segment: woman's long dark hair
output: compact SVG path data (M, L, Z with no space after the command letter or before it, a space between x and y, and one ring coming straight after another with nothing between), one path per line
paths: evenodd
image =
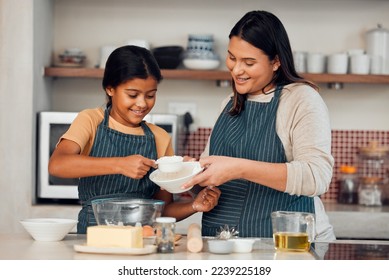
M296 82L303 82L313 87L318 91L318 87L314 84L302 78L296 71L294 65L293 55L287 33L281 21L274 14L264 11L252 11L245 14L235 25L232 29L229 35L230 39L235 36L239 37L265 53L272 62L277 56L280 62L280 67L274 73L273 79L267 84L284 85ZM247 98L247 94L238 94L235 85L234 81L232 81L232 88L234 93L233 102L233 106L230 112L231 115L237 115L244 110L244 105Z
M162 79L161 71L156 60L149 50L136 46L128 45L117 48L113 51L108 58L106 62L102 86L105 91L109 86L114 88L123 83L129 80L136 79L134 78L146 79L151 76L159 83ZM107 108L111 105L112 101L110 97L106 92L107 100Z

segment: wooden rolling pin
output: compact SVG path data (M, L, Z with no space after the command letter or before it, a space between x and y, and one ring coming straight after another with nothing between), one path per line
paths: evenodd
M195 223L193 223L188 227L187 238L187 250L193 253L197 253L201 251L203 247L203 242L202 238L200 225Z

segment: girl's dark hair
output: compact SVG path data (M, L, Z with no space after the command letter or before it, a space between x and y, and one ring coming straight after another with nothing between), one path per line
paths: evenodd
M156 60L149 50L136 46L128 45L117 48L113 51L108 58L106 62L102 86L105 91L109 86L114 88L125 82L136 78L145 79L152 77L159 83L162 79L161 71ZM107 107L111 105L112 101L110 96L106 93L108 99L107 103Z
M302 78L296 71L294 65L293 55L287 33L281 21L274 14L264 11L252 11L245 14L235 25L232 29L229 35L230 39L235 36L239 37L254 46L263 51L268 57L270 61L274 60L277 56L280 62L280 67L274 73L273 79L268 83L270 84L274 83L276 85L285 85L296 82L302 82L307 84L318 90L318 87L314 84ZM232 81L232 87L234 94L234 103L230 113L232 115L237 115L244 110L244 105L247 98L246 94L242 95L237 93L234 81Z

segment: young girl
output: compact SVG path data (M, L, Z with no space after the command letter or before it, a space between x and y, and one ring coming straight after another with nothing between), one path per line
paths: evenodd
M149 180L149 175L156 166L155 161L158 157L174 155L170 136L166 131L159 127L142 120L151 111L156 101L157 87L162 78L157 62L148 50L137 46L123 46L112 52L107 61L102 84L108 100L105 108L87 109L79 113L67 132L61 138L49 161L49 173L57 177L72 178L80 178L78 186L79 198L82 204L82 208L79 214L77 233L85 233L88 226L96 224L91 205L92 200L99 198L125 197L130 198L151 198L165 201L164 216L173 216L179 220L185 218L197 211L210 211L216 204L220 194L220 190L206 189L191 202L173 202L173 195L161 189Z

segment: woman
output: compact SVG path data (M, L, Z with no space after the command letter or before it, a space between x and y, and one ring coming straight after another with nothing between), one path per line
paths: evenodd
M135 46L124 46L113 51L106 63L102 85L108 100L105 108L88 109L80 112L68 130L61 138L50 159L49 166L49 173L57 177L74 178L81 178L78 185L79 197L82 204L82 208L79 214L78 233L86 233L86 228L96 223L91 207L91 203L94 199L103 198L126 197L131 198L152 198L165 201L164 216L172 216L180 220L194 213L195 209L201 211L207 211L216 205L220 192L219 190L206 189L192 202L173 202L173 195L161 189L149 180L149 173L156 167L155 160L160 157L174 154L169 134L161 128L150 123L146 123L142 120L152 109L156 101L157 87L162 78L158 65L151 53L146 49Z
M206 148L200 161L206 170L186 183L183 188L196 184L203 186L217 186L222 192L217 206L211 211L203 214L202 226L203 234L213 236L221 226L228 225L236 228L241 236L272 237L272 231L270 213L277 210L298 211L315 213L317 221L317 240L331 240L335 239L332 227L329 223L322 203L319 196L327 191L331 180L334 161L331 155L331 131L327 108L317 91L317 87L299 76L295 70L291 48L287 33L279 19L271 13L263 11L252 11L243 16L230 31L226 65L232 76L233 95L227 98L222 105L222 111L214 127Z

